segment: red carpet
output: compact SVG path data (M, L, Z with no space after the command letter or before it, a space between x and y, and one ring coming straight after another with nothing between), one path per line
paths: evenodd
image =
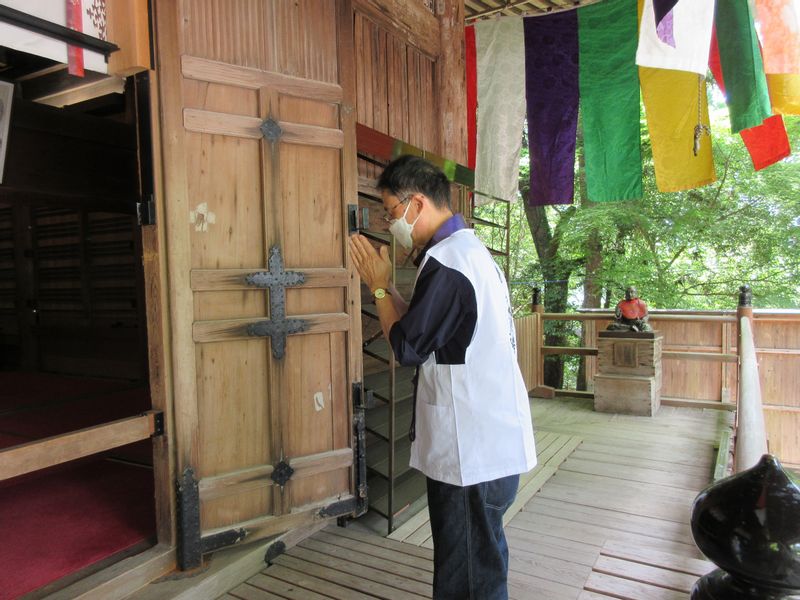
M65 470L60 470L35 479L25 478L16 485L0 488L0 600L11 600L132 546L154 535L155 527L152 470L106 461L97 461Z
M44 406L0 416L0 432L36 439L52 436L140 414L150 407L149 391L146 387L137 389L104 393L95 396L75 400L53 406Z
M45 373L2 371L0 375L0 411L45 403L60 402L93 394L122 389L130 386L130 384L119 380L69 376Z

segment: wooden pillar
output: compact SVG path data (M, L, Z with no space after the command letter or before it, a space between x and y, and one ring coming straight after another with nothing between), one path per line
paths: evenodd
M439 22L439 31L441 52L436 64L436 71L439 102L439 127L440 153L445 157L463 164L467 164L466 97L465 54L464 43L464 0L436 0L437 18Z
M126 0L106 2L107 39L119 46L120 50L111 54L109 58L108 72L110 75L127 76L137 72L149 70L151 66L151 57L148 0Z
M544 309L542 302L542 292L540 288L534 287L531 307L534 316L536 317L533 338L534 349L533 347L532 357L535 364L534 373L533 389L531 394L537 397L548 398L555 398L555 389L549 386L544 386L544 357L543 353L544 337L544 323L543 319Z

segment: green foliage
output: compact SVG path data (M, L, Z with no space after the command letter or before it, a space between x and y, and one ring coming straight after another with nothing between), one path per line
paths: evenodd
M713 147L718 181L702 188L676 193L660 193L656 186L649 139L643 136L644 196L641 201L595 204L583 199L574 207L547 207L546 214L552 230L561 232L556 260L573 265L569 283L569 306L574 309L581 305L586 277L593 277L610 303L616 303L629 283L635 285L651 307L682 309L734 309L739 285L751 284L756 308L800 308L800 157L796 154L759 172L755 171L740 136L731 134L718 100L712 112ZM528 311L532 284L543 286L543 271L529 230L522 201L511 205L509 276L517 315ZM500 202L479 208L475 214L502 224L506 207ZM593 235L601 247L599 266L594 273L587 273L588 246ZM800 117L784 117L793 149L800 148ZM479 226L481 237L495 248L502 248L502 230ZM526 148L521 159L520 183L523 193L528 189L528 160ZM576 166L576 199L580 199L580 169Z

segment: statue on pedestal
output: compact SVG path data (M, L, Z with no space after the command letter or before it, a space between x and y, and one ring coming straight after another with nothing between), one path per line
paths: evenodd
M649 315L646 303L640 299L636 288L630 285L625 292L625 299L620 301L615 308L615 322L611 323L606 329L610 331L621 331L644 332L652 331L651 327L648 323Z

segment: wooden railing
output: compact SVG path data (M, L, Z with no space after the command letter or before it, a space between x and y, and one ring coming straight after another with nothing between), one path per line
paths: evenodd
M718 598L797 598L800 593L800 559L794 547L800 529L796 526L800 517L800 488L774 455L769 454L757 352L752 323L753 311L749 301L749 287L743 285L737 314L739 333L738 406L736 415L733 476L715 472L715 482L697 495L692 507L691 528L697 547L720 568L703 575L694 585L690 595L693 600L712 600ZM728 454L727 450L718 464L727 462Z
M765 426L756 352L750 318L743 315L740 319L740 334L739 395L734 452L735 472L740 472L756 465L764 454L768 452L767 436Z
M661 398L664 405L736 410L741 388L739 364L742 345L738 341L739 318L737 311L650 310L650 324L664 335ZM800 436L795 435L800 428L800 310L749 310L753 351L760 366L758 374L763 403L763 420L770 442L770 451L791 467L800 466ZM528 389L546 393L543 364L548 355L579 356L585 361L587 390L578 391L572 389L550 390L554 395L593 397L593 377L597 370L597 336L614 318L611 310L592 309L574 313L544 313L541 304L533 306L533 314L517 319L518 358ZM570 347L544 345L544 331L547 321L577 321L582 323L583 334L580 346Z

